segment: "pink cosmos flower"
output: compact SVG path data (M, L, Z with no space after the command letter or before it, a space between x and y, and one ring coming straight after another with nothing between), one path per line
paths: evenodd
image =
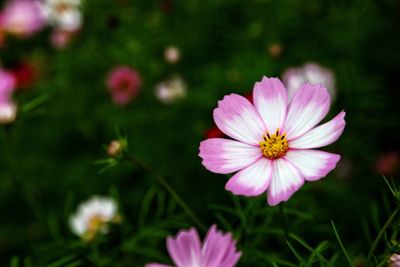
M202 164L209 170L216 173L225 174L237 172L224 187L236 195L257 196L267 191L269 205L273 206L287 200L307 181L315 181L327 175L336 165L340 158L338 155L313 149L328 145L336 141L343 132L345 125L345 112L343 111L330 121L315 127L327 114L330 106L330 97L325 87L320 84L314 84L305 83L295 93L292 100L288 102L287 91L279 79L263 77L262 82L256 82L253 91L253 105L245 98L236 94L226 95L224 99L218 102L218 106L214 111L214 120L219 129L234 140L219 138L207 139L201 143L199 156L203 159Z
M108 89L112 96L114 102L119 105L125 105L129 103L138 93L141 85L141 79L139 73L132 69L126 66L121 66L112 70L108 76L107 81L107 85Z
M4 30L15 35L24 37L29 36L41 30L45 26L46 22L44 15L43 9L42 5L40 1L32 0L10 0L6 5L4 9L0 24Z
M193 228L187 231L181 230L175 238L169 237L167 240L167 248L176 267L234 267L240 259L241 252L236 251L236 243L233 239L231 233L224 234L218 230L214 224L209 230L202 246L197 230ZM171 266L158 263L150 263L144 267L171 267Z
M294 67L288 69L284 72L282 76L282 80L284 84L288 90L288 94L289 100L294 96L295 91L299 89L303 83L308 82L314 84L318 83L322 83L328 91L328 92L333 100L336 95L335 81L335 77L333 73L330 69L324 67L316 63L308 63L302 66L294 68Z
M12 94L15 89L16 85L16 81L13 75L5 71L0 69L0 123L9 123L14 121L16 116L17 109L15 105L12 100Z

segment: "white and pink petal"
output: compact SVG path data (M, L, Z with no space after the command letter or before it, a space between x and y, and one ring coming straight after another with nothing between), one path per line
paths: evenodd
M346 112L342 111L334 118L328 122L316 127L303 135L295 139L290 141L290 148L302 149L319 148L333 143L340 137L343 132L346 123L344 119Z
M300 171L304 178L308 181L315 181L320 179L324 177L331 171L335 168L337 164L340 159L340 155L335 154L317 150L290 150L286 153L285 158L289 161Z
M148 263L150 264L146 264L145 267L172 267L172 266L159 263Z
M176 267L195 266L201 266L201 242L197 232L194 228L189 229L191 230L185 231L183 230L179 232L175 239L170 236L167 240L167 248L170 255Z
M284 201L287 201L304 183L304 178L297 168L296 168L287 160L283 158L280 158L273 161L273 170L271 183L268 188L267 197L269 206L275 206Z
M209 170L216 173L225 174L235 172L244 168L255 162L262 157L262 153L259 146L254 146L243 143L237 141L220 138L212 138L201 142L200 145L200 151L199 156L203 159L202 164Z
M294 95L289 105L287 114L283 129L286 133L289 141L302 135L311 129L321 121L325 117L329 110L330 104L330 96L325 87L321 84L317 84L313 85L306 82Z
M219 129L228 136L239 141L252 145L258 145L265 131L265 126L254 106L245 98L236 94L231 94L226 96L222 100L218 102L218 107L215 109L213 114L215 122Z
M236 243L231 234L229 233L224 234L220 230L219 232L214 224L209 230L205 239L202 249L202 253L203 257L202 266L213 267L222 267L220 266L228 267L232 267L235 265L231 263L236 261L238 261L240 257L241 253L236 251Z
M225 187L226 190L230 191L236 195L253 196L257 196L261 194L266 191L271 182L272 168L272 162L268 159L263 157L256 162L243 169L230 178Z
M264 122L266 127L269 132L275 132L279 128L281 128L285 120L288 102L287 91L281 81L277 78L268 78L264 76L261 82L256 82L253 91L253 101L255 106L257 110Z

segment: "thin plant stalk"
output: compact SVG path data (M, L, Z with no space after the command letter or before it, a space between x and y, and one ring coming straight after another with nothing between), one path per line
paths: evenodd
M192 210L188 205L171 186L165 179L165 178L153 170L147 165L141 162L135 158L127 154L126 153L125 158L125 159L134 164L139 166L154 176L156 179L165 189L175 200L181 207L185 212L202 231L206 231L207 229L205 225L201 221L195 214Z
M372 245L370 250L368 254L365 266L368 267L372 258L374 252L378 244L385 232L388 227L394 219L399 211L400 210L400 206L398 206L391 215L382 228L378 234Z

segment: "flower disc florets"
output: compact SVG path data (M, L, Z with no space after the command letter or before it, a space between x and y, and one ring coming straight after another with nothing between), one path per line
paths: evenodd
M259 143L263 154L266 158L271 159L276 159L281 157L285 155L288 149L288 142L286 138L286 133L280 134L279 127L274 134L269 134L268 130L263 136L263 140Z

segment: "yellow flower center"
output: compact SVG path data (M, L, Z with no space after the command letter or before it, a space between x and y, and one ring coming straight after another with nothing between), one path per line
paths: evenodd
M88 220L87 225L87 230L83 238L87 241L90 241L94 239L97 234L105 224L106 223L106 219L104 216L98 215L94 215Z
M105 218L103 216L99 215L95 215L91 217L88 222L88 230L91 231L97 231L105 222Z
M269 159L276 159L281 157L284 156L288 149L288 142L286 138L286 133L280 134L279 127L274 134L270 134L267 130L266 132L267 133L263 135L263 140L259 142L260 147L264 156Z

